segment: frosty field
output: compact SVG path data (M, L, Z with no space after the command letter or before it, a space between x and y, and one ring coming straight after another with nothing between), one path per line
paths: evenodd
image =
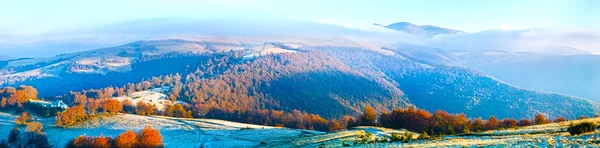
M583 146L600 146L600 131L577 136L570 136L565 130L571 122L576 123L586 121L600 123L600 118L584 119L557 123L502 130L489 131L457 136L446 136L442 139L432 140L412 140L407 143L395 142L378 142L363 144L353 142L358 140L357 136L371 133L373 140L383 138L389 138L391 133L398 133L402 134L411 131L372 127L358 127L344 131L327 133L308 130L303 130L256 125L210 119L188 119L157 116L142 116L125 114L101 116L96 119L68 128L55 127L53 118L45 118L33 117L43 123L51 145L55 147L64 147L68 141L80 135L97 136L101 135L115 137L126 130L140 131L146 124L160 130L166 147L180 148L201 147L341 147L345 145L351 147L495 147L518 146L561 147L570 146L574 147ZM0 134L7 135L14 126L14 115L0 112ZM419 137L419 133L413 133L413 138ZM21 131L25 131L25 126L20 126Z

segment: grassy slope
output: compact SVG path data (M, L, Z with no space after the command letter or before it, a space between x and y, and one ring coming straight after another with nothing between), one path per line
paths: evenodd
M45 124L45 130L52 145L63 146L71 139L83 134L94 136L102 135L115 137L120 133L128 129L138 131L146 125L151 125L155 128L160 129L164 141L167 147L298 147L306 146L311 147L341 147L343 142L354 147L452 147L475 146L533 146L548 147L550 143L554 146L600 146L599 132L595 132L571 137L565 130L570 123L577 123L585 121L600 123L600 118L585 119L511 129L488 131L460 136L447 136L442 140L414 140L408 143L388 142L353 145L357 135L363 135L368 132L380 137L387 137L393 132L403 133L407 131L373 127L359 127L349 130L327 133L305 130L300 130L239 123L227 121L208 119L186 119L157 116L151 117L132 115L118 115L109 117L103 117L93 121L89 121L77 126L69 128L59 128L52 125L53 118L36 118ZM6 113L0 113L0 133L8 133L14 126L14 115ZM25 126L20 128L25 131ZM415 138L418 133L414 133Z

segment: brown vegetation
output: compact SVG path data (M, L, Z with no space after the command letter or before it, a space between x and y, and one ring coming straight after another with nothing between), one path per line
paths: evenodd
M86 135L82 135L72 140L68 143L66 147L71 148L87 148L91 147L96 148L108 148L112 147L121 148L151 148L164 147L163 141L159 131L154 129L150 126L146 126L143 130L138 133L137 134L133 132L128 130L122 133L114 139L111 137L106 137L101 135L96 137L90 137Z

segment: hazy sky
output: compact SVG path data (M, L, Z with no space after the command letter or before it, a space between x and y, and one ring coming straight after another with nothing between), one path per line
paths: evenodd
M600 1L596 0L537 0L459 0L455 1L437 0L433 1L425 0L412 1L394 0L272 0L168 0L161 1L147 0L111 0L93 1L71 0L0 0L0 34L36 34L51 31L84 28L141 19L177 17L182 18L277 18L309 20L360 28L376 23L385 24L401 21L405 21L420 24L431 24L471 32L493 29L555 28L586 29L597 30L600 25Z

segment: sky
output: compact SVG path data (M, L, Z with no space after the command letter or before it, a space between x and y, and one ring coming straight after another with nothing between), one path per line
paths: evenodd
M404 21L422 25L427 24L471 32L493 29L561 28L598 30L600 23L600 1L594 0L481 0L457 0L453 1L433 0L406 1L402 0L255 0L167 0L162 1L154 0L104 0L100 1L60 0L45 1L33 0L0 0L0 34L20 35L37 34L61 30L90 28L95 26L112 24L134 20L160 18L197 18L201 19L224 18L276 18L306 20L334 24L354 28L364 28L370 26L374 23L387 24Z

